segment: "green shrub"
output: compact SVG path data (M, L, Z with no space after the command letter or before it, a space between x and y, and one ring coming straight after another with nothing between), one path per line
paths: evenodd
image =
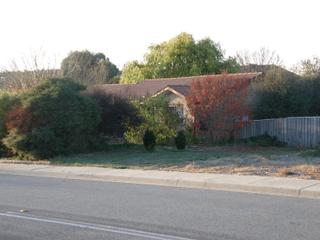
M11 130L7 136L3 140L4 144L10 149L11 153L20 158L23 159L33 160L52 157L61 152L61 147L59 141L59 139L55 136L53 131L47 128L42 128L40 129L34 129L29 135L17 133L19 132L15 129Z
M148 98L141 102L139 101L134 102L135 105L139 112L142 122L139 126L128 126L125 134L125 138L128 143L137 144L141 144L141 138L147 129L152 130L157 137L157 144L166 144L171 143L173 139L176 135L177 129L182 121L177 112L172 110L169 106L167 100L163 96L154 97Z
M135 127L140 125L142 120L140 116L137 108L128 100L120 97L107 94L101 91L96 90L89 93L88 95L96 101L101 110L101 121L98 127L98 131L105 136L123 137L127 129L131 127Z
M266 133L262 135L249 138L250 139L246 142L250 145L253 146L261 146L265 147L272 146L284 146L285 144L281 142L276 138L278 137L272 137Z
M148 129L145 132L144 136L143 137L143 143L146 150L150 151L154 150L154 148L156 144L156 136L155 138L154 132Z
M18 107L11 110L8 114L5 124L10 134L2 140L6 147L16 155L30 159L49 158L59 154L75 153L87 151L93 146L92 139L97 137L97 129L100 119L100 114L99 109L95 102L88 97L80 95L79 92L84 89L82 86L67 79L51 79L38 86L20 97L21 103Z
M177 149L182 150L186 148L187 140L185 133L183 130L179 130L181 131L178 131L177 136L175 138L175 144L177 148Z
M18 100L17 96L15 94L11 94L7 92L1 92L0 95L0 157L7 155L7 148L3 145L2 140L7 134L7 131L4 125L4 120L7 113L13 105L17 104Z
M141 144L143 143L143 139L142 141L145 131L145 126L143 125L141 125L137 127L127 126L126 131L124 134L124 136L126 143L131 144Z

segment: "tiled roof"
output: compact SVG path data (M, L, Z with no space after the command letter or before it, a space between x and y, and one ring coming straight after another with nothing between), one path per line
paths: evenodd
M188 95L190 88L190 86L186 85L168 85L168 87L172 89L185 96Z
M250 73L222 74L210 75L195 76L187 77L171 78L153 79L148 79L136 84L109 84L97 85L93 87L92 91L102 91L108 94L111 94L127 98L137 98L151 96L155 94L165 88L170 87L183 95L187 95L189 88L194 81L202 80L207 79L213 80L224 79L232 80L243 79L248 79L250 80L255 78L262 73L252 72Z

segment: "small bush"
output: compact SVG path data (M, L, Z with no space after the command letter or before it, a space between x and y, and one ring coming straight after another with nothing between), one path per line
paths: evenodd
M143 137L143 143L146 150L150 151L154 150L154 148L156 144L156 138L152 130L147 129L145 132L144 136Z
M264 147L273 146L284 146L285 144L278 140L277 137L272 137L266 133L262 135L249 138L250 139L246 142L250 145L253 146L260 146Z
M186 148L187 141L185 133L183 130L179 130L181 131L178 131L177 136L175 138L175 144L177 148L177 149L182 150Z

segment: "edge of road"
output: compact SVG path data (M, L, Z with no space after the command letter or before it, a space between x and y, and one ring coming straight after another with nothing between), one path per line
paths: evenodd
M86 180L101 181L127 183L155 185L175 187L193 188L213 190L217 190L254 193L260 194L288 196L306 198L320 199L320 181L316 180L309 180L286 177L250 176L221 174L199 173L195 173L168 171L128 169L117 169L98 167L76 166L64 166L36 164L22 164L0 163L0 173L5 174L9 174L31 176L49 177Z

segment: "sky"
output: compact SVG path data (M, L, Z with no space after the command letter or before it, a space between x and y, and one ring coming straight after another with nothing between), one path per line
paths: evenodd
M127 61L142 60L149 46L169 39L182 32L187 32L192 34L196 40L209 36L214 41L220 43L227 56L233 56L238 51L248 50L253 51L262 47L266 47L277 52L283 60L284 64L289 68L300 60L320 55L320 13L320 0L75 0L0 0L0 67L10 68L13 58L22 66L22 59L29 61L33 55L39 55L43 65L54 67L59 67L61 61L70 51L86 49L93 52L102 52L121 69Z

